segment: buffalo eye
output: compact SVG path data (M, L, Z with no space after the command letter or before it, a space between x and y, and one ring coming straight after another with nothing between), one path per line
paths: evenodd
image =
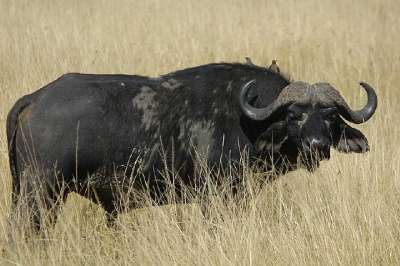
M332 123L336 121L338 119L339 115L336 109L330 109L325 112L324 113L324 120L328 122Z
M287 121L290 123L296 123L302 120L303 118L303 114L301 113L288 112L287 115Z

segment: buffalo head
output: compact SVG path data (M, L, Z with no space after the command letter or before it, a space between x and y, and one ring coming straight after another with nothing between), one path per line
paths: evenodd
M372 116L377 106L377 97L372 87L363 82L359 83L366 91L368 95L368 102L362 109L355 111L351 109L336 89L327 83L318 83L311 85L304 82L295 82L285 87L274 101L264 108L255 108L246 101L246 93L256 81L252 80L242 86L239 93L239 107L246 117L258 123L266 123L266 127L256 140L254 144L255 150L260 154L280 154L287 157L292 162L297 162L300 157L302 163L309 171L314 170L321 159L329 159L331 146L340 152L364 152L369 150L368 142L366 138L361 132L345 123L344 119L356 124L365 122Z

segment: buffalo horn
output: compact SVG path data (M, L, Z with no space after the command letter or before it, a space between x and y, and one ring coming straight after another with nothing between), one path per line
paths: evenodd
M257 121L265 120L275 114L285 110L290 104L304 100L310 92L310 85L303 82L295 82L284 88L275 101L265 108L255 108L249 105L246 99L246 93L251 86L255 84L256 80L251 80L243 85L240 89L239 94L239 106L245 116ZM317 91L316 93L323 97L319 99L325 99L327 98L334 102L338 109L341 116L342 116L349 121L356 124L362 123L371 118L377 107L377 95L371 86L364 82L360 82L360 85L367 91L368 100L366 104L362 109L354 111L349 106L337 90L327 83L319 83L315 84Z
M302 82L296 82L291 84L284 88L282 92L279 95L277 99L268 106L264 108L255 108L250 105L246 100L246 93L251 86L255 84L256 80L251 80L243 85L240 89L239 94L239 106L242 111L244 115L253 120L260 121L265 120L272 116L276 113L283 111L292 103L300 101L307 93L309 89L309 84Z
M338 109L341 116L347 120L353 123L358 124L365 122L372 117L377 107L377 96L374 90L371 86L364 82L360 82L360 85L366 90L368 99L366 105L361 109L356 111L351 109L336 89L332 88L328 83L328 86L324 86L320 87L320 93L328 96L334 102Z

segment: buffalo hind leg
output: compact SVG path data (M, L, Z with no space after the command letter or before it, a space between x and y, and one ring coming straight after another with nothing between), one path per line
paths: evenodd
M53 227L56 222L60 206L66 199L68 192L64 187L51 185L46 182L28 182L30 183L21 184L21 187L18 187L19 191L13 191L13 214L14 216L13 223L23 226L24 224L33 230L38 232L46 228Z

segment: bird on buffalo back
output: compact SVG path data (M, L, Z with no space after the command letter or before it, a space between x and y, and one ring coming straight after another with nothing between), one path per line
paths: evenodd
M246 56L244 58L246 59L246 63L244 64L251 66L253 66L254 65L251 60L250 57Z
M280 70L277 64L276 64L278 60L274 59L273 61L272 59L272 63L269 68L269 69L278 74L280 73Z

